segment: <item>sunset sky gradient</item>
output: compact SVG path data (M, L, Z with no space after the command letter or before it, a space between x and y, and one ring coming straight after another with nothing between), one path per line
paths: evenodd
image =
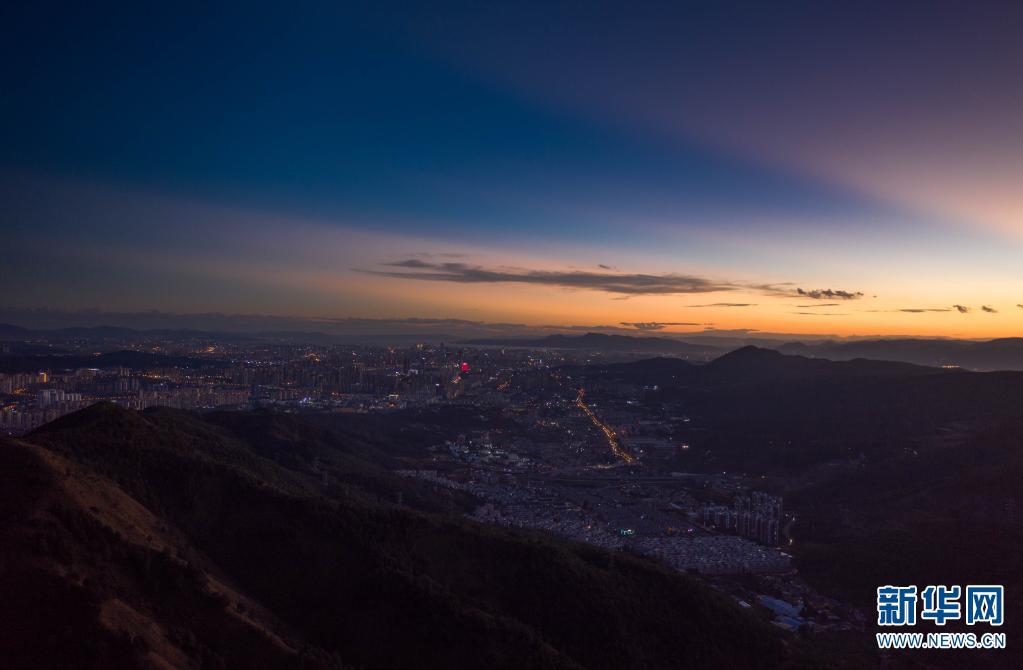
M431 318L676 334L720 330L856 335L1023 336L1023 5L1016 3L757 3L423 4L384 12L368 2L223 7L128 4L65 8L33 2L0 10L8 37L0 45L0 171L5 307L15 309L203 312L364 319Z

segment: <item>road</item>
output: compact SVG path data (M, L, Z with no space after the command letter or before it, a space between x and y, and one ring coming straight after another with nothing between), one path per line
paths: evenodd
M579 389L576 404L590 419L596 427L600 429L606 436L611 450L616 457L627 463L631 463L635 461L635 457L623 449L620 444L615 431L599 419L584 401L585 389Z

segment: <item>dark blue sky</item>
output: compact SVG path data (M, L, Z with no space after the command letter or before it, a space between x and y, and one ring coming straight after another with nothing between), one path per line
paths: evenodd
M763 209L856 207L851 199L836 199L837 191L780 175L691 142L664 147L659 138L614 123L582 119L538 103L447 61L428 44L416 43L407 17L384 17L354 10L209 12L127 5L108 12L38 7L12 20L17 39L3 48L12 94L4 107L4 162L9 168L59 173L274 206L382 210L464 222L469 229L529 224L528 211L478 214L488 190L545 194L550 197L591 198L593 182L618 190L604 195L709 208L724 201ZM449 180L484 192L452 199L436 185Z

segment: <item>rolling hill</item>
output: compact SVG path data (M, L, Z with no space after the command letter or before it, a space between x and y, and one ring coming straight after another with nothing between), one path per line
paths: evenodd
M929 366L953 365L980 371L1005 370L1023 370L1023 338L1003 338L985 341L946 339L914 339L887 339L819 342L813 343L791 342L779 345L777 349L784 353L811 356L833 360L847 360L862 358L905 362Z
M14 668L222 667L385 668L421 667L564 668L778 667L790 660L780 633L692 578L649 560L553 539L549 536L478 525L458 516L427 511L458 506L447 493L423 489L411 505L388 503L391 480L376 445L286 417L237 414L204 418L177 411L128 412L112 405L98 405L58 420L23 438L0 443L0 585L0 666Z

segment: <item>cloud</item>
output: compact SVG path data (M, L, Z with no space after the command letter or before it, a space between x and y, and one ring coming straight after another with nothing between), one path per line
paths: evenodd
M620 322L620 325L631 327L638 330L651 331L661 330L670 326L706 326L702 323L682 322Z
M962 314L970 313L971 308L963 305L956 304L947 308L904 308L888 311L907 313L938 313L955 311ZM997 313L996 309L986 306L980 307L984 312ZM879 312L884 310L875 310Z
M842 316L849 315L846 313L828 313L806 312L792 312L792 314L799 315L825 316Z
M502 268L494 269L458 262L431 263L417 258L412 258L384 265L410 271L397 271L354 269L358 272L399 279L433 281L475 284L498 283L518 283L600 291L626 296L704 293L738 290L745 287L735 283L723 282L696 276L670 273L666 274L619 273L611 272L530 270L517 268Z
M1023 309L1023 304L1017 304L1017 307Z
M461 253L453 253L447 252L443 253L435 252L419 252L415 253L411 253L409 257L418 259L451 258L457 259L458 258L465 258L467 254Z
M352 269L357 272L399 279L464 283L518 283L600 291L617 294L619 300L639 295L697 294L724 291L755 291L769 295L792 295L786 284L750 284L712 279L704 277L674 273L657 274L584 271L580 270L560 271L532 270L517 268L490 268L459 262L433 263L416 257L383 264L387 267L399 268L403 271ZM799 288L800 294L817 298L817 294L850 299L863 295L842 291L804 292ZM715 303L707 305L694 305L693 307L753 307L755 303ZM600 269L611 270L611 266L600 264Z
M535 326L534 328L538 330L563 333L574 332L582 332L587 333L598 332L610 334L621 334L628 335L635 334L639 329L635 324L624 322L618 325L552 325L554 324ZM666 326L677 325L708 326L714 325L707 323L678 324L670 323L650 322L642 325L662 325ZM646 330L655 330L653 327Z
M795 294L790 287L794 284L791 282L779 282L781 283L761 284L750 284L743 286L743 288L760 293L764 295L780 297L790 297Z
M982 305L980 309L985 312L990 313L996 313L999 311L998 310L992 307L986 305Z
M805 290L797 287L796 292L798 295L814 299L833 299L850 300L862 298L864 294L861 292L853 292L842 290L822 289Z
M758 329L752 328L742 328L720 329L710 326L709 326L704 329L703 333L713 333L716 335L747 335L753 333L757 333L762 332Z
M385 264L389 266L413 269L426 269L434 267L434 264L417 258L412 258L404 260Z
M577 270L534 270L512 267L489 268L462 262L433 262L418 256L381 265L392 270L352 268L356 272L398 279L476 284L516 283L598 291L615 294L621 300L640 295L660 295L699 294L726 291L745 291L780 297L799 295L815 299L827 298L849 300L862 297L863 293L828 289L805 290L797 287L794 293L789 282L773 283L755 283L721 280L698 276L675 273L652 274L618 272L611 266L602 263L597 266L601 271ZM754 307L756 303L732 303L720 302L691 307Z
M705 304L695 305L689 305L689 307L697 308L718 307L743 307L756 306L756 303L734 303L720 302L718 303Z
M840 306L840 303L819 303L821 304L803 305L796 305L796 307L801 308L816 308L827 307Z

